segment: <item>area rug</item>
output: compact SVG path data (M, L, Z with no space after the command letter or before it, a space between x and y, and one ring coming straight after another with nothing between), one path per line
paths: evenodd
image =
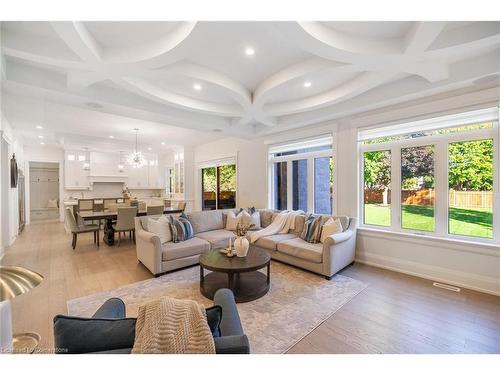
M364 289L368 284L338 274L329 281L320 276L276 262L271 263L271 286L268 294L252 302L238 304L238 309L244 330L249 339L252 353L260 353L275 354L284 353ZM213 303L201 295L199 289L199 267L193 267L159 277L150 279L107 291L67 301L68 313L72 315L90 317L106 299L117 296L125 301L128 317L136 317L139 305L162 296L195 300L207 307Z

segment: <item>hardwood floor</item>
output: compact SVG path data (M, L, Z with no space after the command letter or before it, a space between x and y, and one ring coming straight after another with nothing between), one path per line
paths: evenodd
M468 290L457 293L433 287L431 281L360 264L356 264L343 270L341 274L369 283L368 287L293 347L288 353L500 353L500 298ZM66 313L66 300L125 285L152 277L148 270L136 261L135 246L129 241L122 241L121 247L109 247L102 242L99 249L94 245L92 233L79 235L76 250L71 250L71 235L67 235L61 223L27 225L24 232L6 252L1 264L21 265L39 272L46 278L42 284L29 293L12 300L14 332L37 331L42 337L41 348L53 348L52 317L59 313Z

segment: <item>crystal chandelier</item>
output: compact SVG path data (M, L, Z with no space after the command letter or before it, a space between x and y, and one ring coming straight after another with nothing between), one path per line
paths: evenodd
M146 165L147 163L146 159L144 157L141 152L138 151L138 142L137 140L139 128L135 128L136 135L135 144L135 151L130 154L127 158L127 162L134 168L140 168Z

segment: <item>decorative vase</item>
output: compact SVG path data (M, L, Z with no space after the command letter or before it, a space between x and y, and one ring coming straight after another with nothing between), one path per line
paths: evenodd
M244 257L247 255L249 247L249 242L246 237L237 237L234 243L234 249L235 247L237 257Z

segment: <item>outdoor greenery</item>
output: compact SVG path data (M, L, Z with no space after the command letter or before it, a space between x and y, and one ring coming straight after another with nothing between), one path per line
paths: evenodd
M449 208L449 230L450 234L454 234L492 238L493 218L492 210L481 209L470 210L457 208ZM413 228L424 231L432 231L434 228L434 208L430 206L403 205L402 210L403 224L411 222ZM365 204L365 223L386 226L390 226L390 206L383 206L376 204Z
M233 163L232 165L227 165L221 166L217 168L216 167L202 168L203 188L204 192L216 192L217 188L217 178L216 174L218 168L220 177L220 191L236 191L236 167Z

